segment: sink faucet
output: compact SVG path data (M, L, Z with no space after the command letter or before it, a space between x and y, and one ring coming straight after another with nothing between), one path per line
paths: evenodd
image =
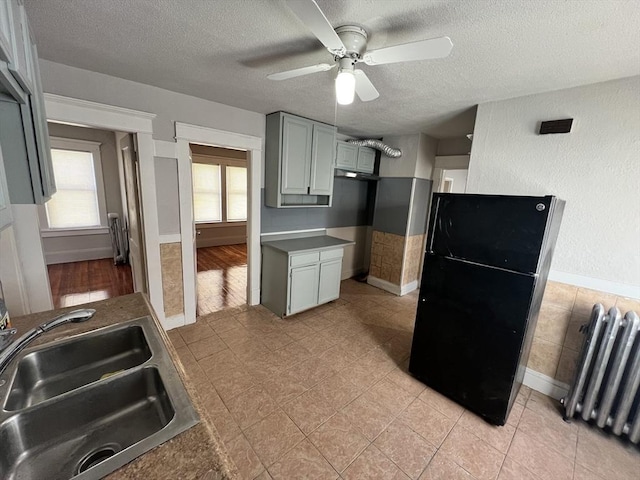
M30 330L13 342L12 338L18 331L14 328L0 331L0 376L9 364L17 355L22 350L35 339L42 334L67 323L77 323L85 321L91 318L97 311L93 309L80 309L66 313L44 323Z

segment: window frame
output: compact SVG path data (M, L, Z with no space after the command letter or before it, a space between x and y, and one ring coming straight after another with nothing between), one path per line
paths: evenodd
M45 204L40 210L40 217L43 236L57 236L71 233L74 234L91 234L108 232L108 222L104 181L102 167L102 163L100 151L101 143L93 141L55 137L50 137L50 143L51 149L87 152L91 153L93 158L93 164L96 187L96 194L98 206L99 225L81 227L70 227L56 228L50 226Z
M199 154L192 154L191 159L193 164L220 165L221 193L220 191L221 199L222 221L205 221L201 222L194 219L195 224L202 227L211 226L209 227L218 226L222 227L227 226L237 226L246 225L249 217L249 176L248 161L244 159L236 159L227 157ZM226 167L228 166L241 167L247 169L247 219L243 220L233 220L229 221L227 218L227 204Z
M194 163L198 163L210 166L219 166L219 187L220 217L221 218L219 221L213 220L195 220L195 207L194 210L194 222L196 225L209 224L217 224L224 223L225 213L224 209L223 190L224 192L223 181L225 180L224 173L224 168L221 166L213 163L193 162ZM192 186L193 184L193 168L192 170ZM195 189L193 193L195 200Z

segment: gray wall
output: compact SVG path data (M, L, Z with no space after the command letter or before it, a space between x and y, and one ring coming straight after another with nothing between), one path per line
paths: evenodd
M176 234L180 234L180 216L179 209L180 203L178 181L178 171L177 160L172 158L161 158L157 157L155 160L156 183L158 187L156 192L157 198L157 206L159 214L158 219L158 228L160 235Z
M407 224L409 217L409 211L413 178L398 178L389 177L385 178L381 178L378 184L373 223L373 230L405 236L407 231Z
M432 189L432 181L418 178L416 178L415 182L413 200L413 204L409 226L409 235L417 235L426 233L430 205L430 201Z
M468 155L471 150L471 146L472 142L466 137L456 137L452 138L439 139L437 147L437 156L460 155Z
M286 231L317 228L332 228L367 225L371 225L373 200L375 196L375 182L356 180L337 176L334 180L334 191L332 207L300 208L272 208L264 205L264 189L262 189L261 228L261 233L272 233L280 231Z

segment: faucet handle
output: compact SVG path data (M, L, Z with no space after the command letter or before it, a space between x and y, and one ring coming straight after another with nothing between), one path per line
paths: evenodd
M0 330L0 351L4 350L13 340L13 336L17 333L17 329L15 328L9 328L11 329Z

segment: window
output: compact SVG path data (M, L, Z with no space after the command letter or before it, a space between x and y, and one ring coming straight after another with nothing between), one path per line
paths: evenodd
M247 218L247 168L242 166L230 165L223 159L216 158L216 163L204 163L194 162L192 170L193 180L194 212L194 219L196 223L233 222L244 222Z
M220 175L221 169L219 165L214 165L194 163L192 172L193 178L194 214L195 221L199 223L214 222L222 222L221 187Z
M106 212L102 179L99 144L95 142L89 142L76 140L51 138L53 170L57 191L45 205L48 228L53 229L64 229L85 228L106 226Z

